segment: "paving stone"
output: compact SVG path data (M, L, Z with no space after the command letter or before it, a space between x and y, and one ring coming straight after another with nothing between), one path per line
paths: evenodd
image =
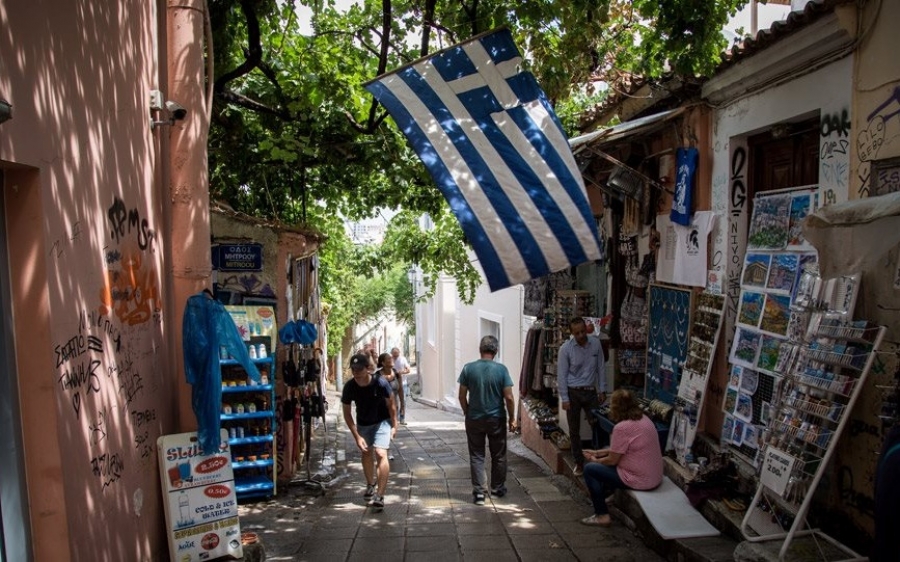
M460 535L458 539L463 551L486 550L510 550L511 544L505 534L488 534L484 535Z
M459 536L472 535L497 535L505 537L506 535L506 531L504 525L497 519L496 521L485 523L456 523L457 532Z
M415 552L433 552L458 551L458 542L455 536L408 537L406 539L406 549L408 553Z
M411 537L449 536L455 536L457 532L456 528L452 523L446 522L438 522L421 524L417 522L413 524L408 518L408 523L406 527L406 536Z
M490 550L462 550L464 562L518 562L519 558L517 554L512 551Z
M404 550L405 538L401 535L396 536L379 536L357 537L353 543L351 550L351 554L355 552L392 552L396 553Z

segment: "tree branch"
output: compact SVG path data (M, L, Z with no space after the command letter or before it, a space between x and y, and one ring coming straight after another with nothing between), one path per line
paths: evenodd
M293 116L281 109L273 108L238 93L227 90L220 90L216 92L216 97L226 102L258 112L272 115L287 121L294 120Z
M431 27L430 23L434 21L434 13L436 4L436 0L426 0L423 15L423 25L422 38L420 50L420 56L425 57L429 51L429 44L431 32Z
M245 61L231 71L224 74L217 79L214 85L215 92L220 92L224 91L226 84L231 81L247 74L259 65L262 57L262 53L259 20L252 0L241 0L240 3L243 12L246 18L248 38L248 47L245 51Z

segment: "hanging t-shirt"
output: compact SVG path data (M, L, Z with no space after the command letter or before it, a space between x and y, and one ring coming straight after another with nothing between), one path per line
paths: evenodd
M678 148L676 152L676 169L675 192L673 199L670 218L673 223L685 226L690 225L692 216L692 195L699 155L698 148Z
M708 237L715 223L715 213L711 211L701 211L694 214L691 223L687 227L672 223L666 215L657 215L657 229L660 233L661 246L657 256L657 264L656 277L657 281L690 286L705 287L707 279Z

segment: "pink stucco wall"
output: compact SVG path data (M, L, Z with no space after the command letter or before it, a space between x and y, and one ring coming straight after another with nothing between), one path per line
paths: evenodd
M14 118L0 128L0 164L7 168L5 191L9 235L15 333L31 523L36 560L146 560L167 558L155 444L158 436L175 430L174 371L168 331L180 330L180 321L165 317L164 246L168 237L163 212L165 130L151 131L147 99L150 89L165 89L164 70L157 62L165 51L165 1L7 0L0 4L0 95L13 104Z

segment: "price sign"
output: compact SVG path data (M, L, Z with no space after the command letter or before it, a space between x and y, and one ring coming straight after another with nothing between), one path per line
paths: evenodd
M195 432L161 436L158 440L159 458L162 488L166 507L166 523L170 552L170 559L174 562L198 562L228 556L239 558L243 556L231 458L227 431L221 428L221 445L219 451L211 455L203 455Z
M762 471L760 476L762 484L779 495L783 495L786 489L796 458L773 447L767 447L764 458Z

